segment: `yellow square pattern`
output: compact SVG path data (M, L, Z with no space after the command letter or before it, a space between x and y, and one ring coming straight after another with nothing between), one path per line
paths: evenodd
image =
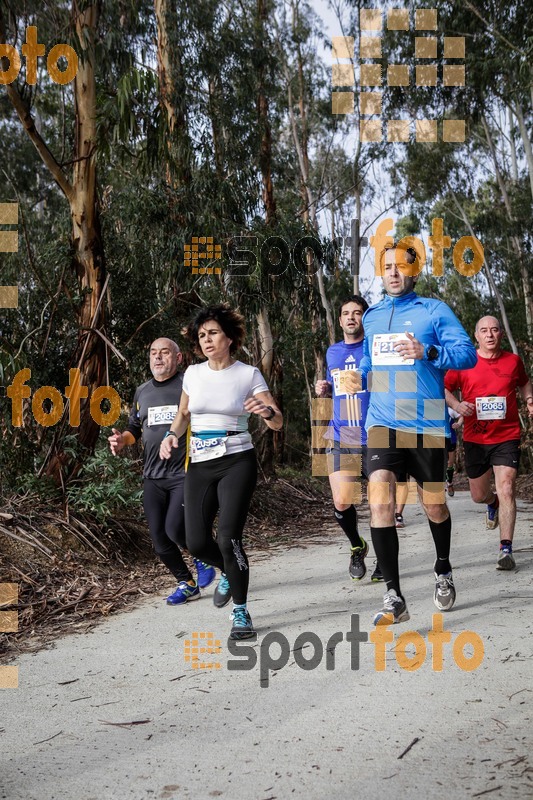
M4 606L17 605L18 601L18 583L5 583L0 583L0 607Z
M19 207L18 203L0 203L0 225L18 225L18 213Z
M420 59L437 59L437 37L415 37L415 58Z
M333 416L333 400L330 398L314 398L312 401L312 418L314 422L322 422L331 420Z
M332 58L343 59L354 59L354 37L342 37L332 37Z
M415 124L416 136L416 142L437 142L437 120L416 120Z
M421 65L416 67L416 86L437 86L437 65Z
M0 666L0 689L14 689L18 688L18 666Z
M382 52L381 37L372 36L374 37L361 36L360 47L360 58L375 59L380 59L382 56Z
M445 65L443 68L443 86L465 86L465 65Z
M332 64L332 84L335 86L353 86L355 82L354 69L351 64Z
M378 9L361 9L360 14L360 29L363 30L379 31L382 27L382 12Z
M360 138L362 142L378 142L382 141L382 124L380 120L360 120Z
M409 65L389 65L387 69L387 81L389 86L409 86Z
M382 94L379 92L362 92L360 95L360 109L362 115L380 115L382 112Z
M0 308L18 308L18 286L0 286Z
M382 69L380 64L361 64L360 69L360 82L361 86L380 86L382 83Z
M347 114L353 114L355 106L354 99L354 92L332 92L332 114L344 115Z
M443 120L443 142L464 142L466 137L466 129L465 120Z
M410 134L410 120L390 120L387 124L387 140L390 142L408 142Z
M415 13L415 26L416 30L437 30L437 9L418 9Z
M387 26L388 30L400 30L409 31L409 11L405 9L394 8L389 10L387 14Z
M444 58L449 59L465 59L465 37L452 37L444 36Z

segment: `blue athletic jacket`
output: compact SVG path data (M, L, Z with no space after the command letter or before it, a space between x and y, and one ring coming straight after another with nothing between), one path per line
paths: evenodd
M359 366L370 392L370 399L366 422L366 431L375 426L383 426L393 429L450 436L450 426L444 398L444 374L449 369L472 369L477 363L476 350L463 327L449 307L443 301L418 296L414 291L404 296L392 298L388 296L365 312L363 322L365 333L363 358ZM413 365L375 363L388 357L382 353L393 346L385 341L373 340L379 334L400 333L409 332L426 347L426 356L421 360L414 360ZM438 351L437 360L427 361L427 348L433 344Z

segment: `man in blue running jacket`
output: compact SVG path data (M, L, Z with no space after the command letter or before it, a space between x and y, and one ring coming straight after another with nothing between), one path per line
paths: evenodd
M419 496L428 519L436 550L434 603L440 611L449 611L456 600L450 560L451 520L445 500L444 481L446 462L446 437L450 437L450 426L444 397L444 374L449 369L471 369L477 362L476 351L466 332L449 307L440 300L420 297L414 291L418 271L416 250L393 244L382 253L380 261L385 298L367 310L363 318L365 334L363 359L360 364L363 380L371 394L366 421L368 490L371 513L371 531L373 546L387 586L383 607L374 617L374 624L409 620L406 603L400 589L398 558L399 543L394 518L396 476L408 473L417 481Z

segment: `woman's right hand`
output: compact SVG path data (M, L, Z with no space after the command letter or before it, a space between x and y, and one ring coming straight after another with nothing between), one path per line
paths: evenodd
M170 458L172 453L172 449L178 447L178 438L175 434L171 434L163 439L161 443L159 452L160 458L166 460Z

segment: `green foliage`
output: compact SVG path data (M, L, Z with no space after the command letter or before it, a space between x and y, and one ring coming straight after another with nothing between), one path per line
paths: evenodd
M142 491L140 487L140 470L132 468L132 461L126 457L118 457L111 454L107 445L102 443L97 449L95 454L87 459L79 475L69 486L67 493L70 508L89 512L103 523L129 509L137 513L137 509L142 499Z

